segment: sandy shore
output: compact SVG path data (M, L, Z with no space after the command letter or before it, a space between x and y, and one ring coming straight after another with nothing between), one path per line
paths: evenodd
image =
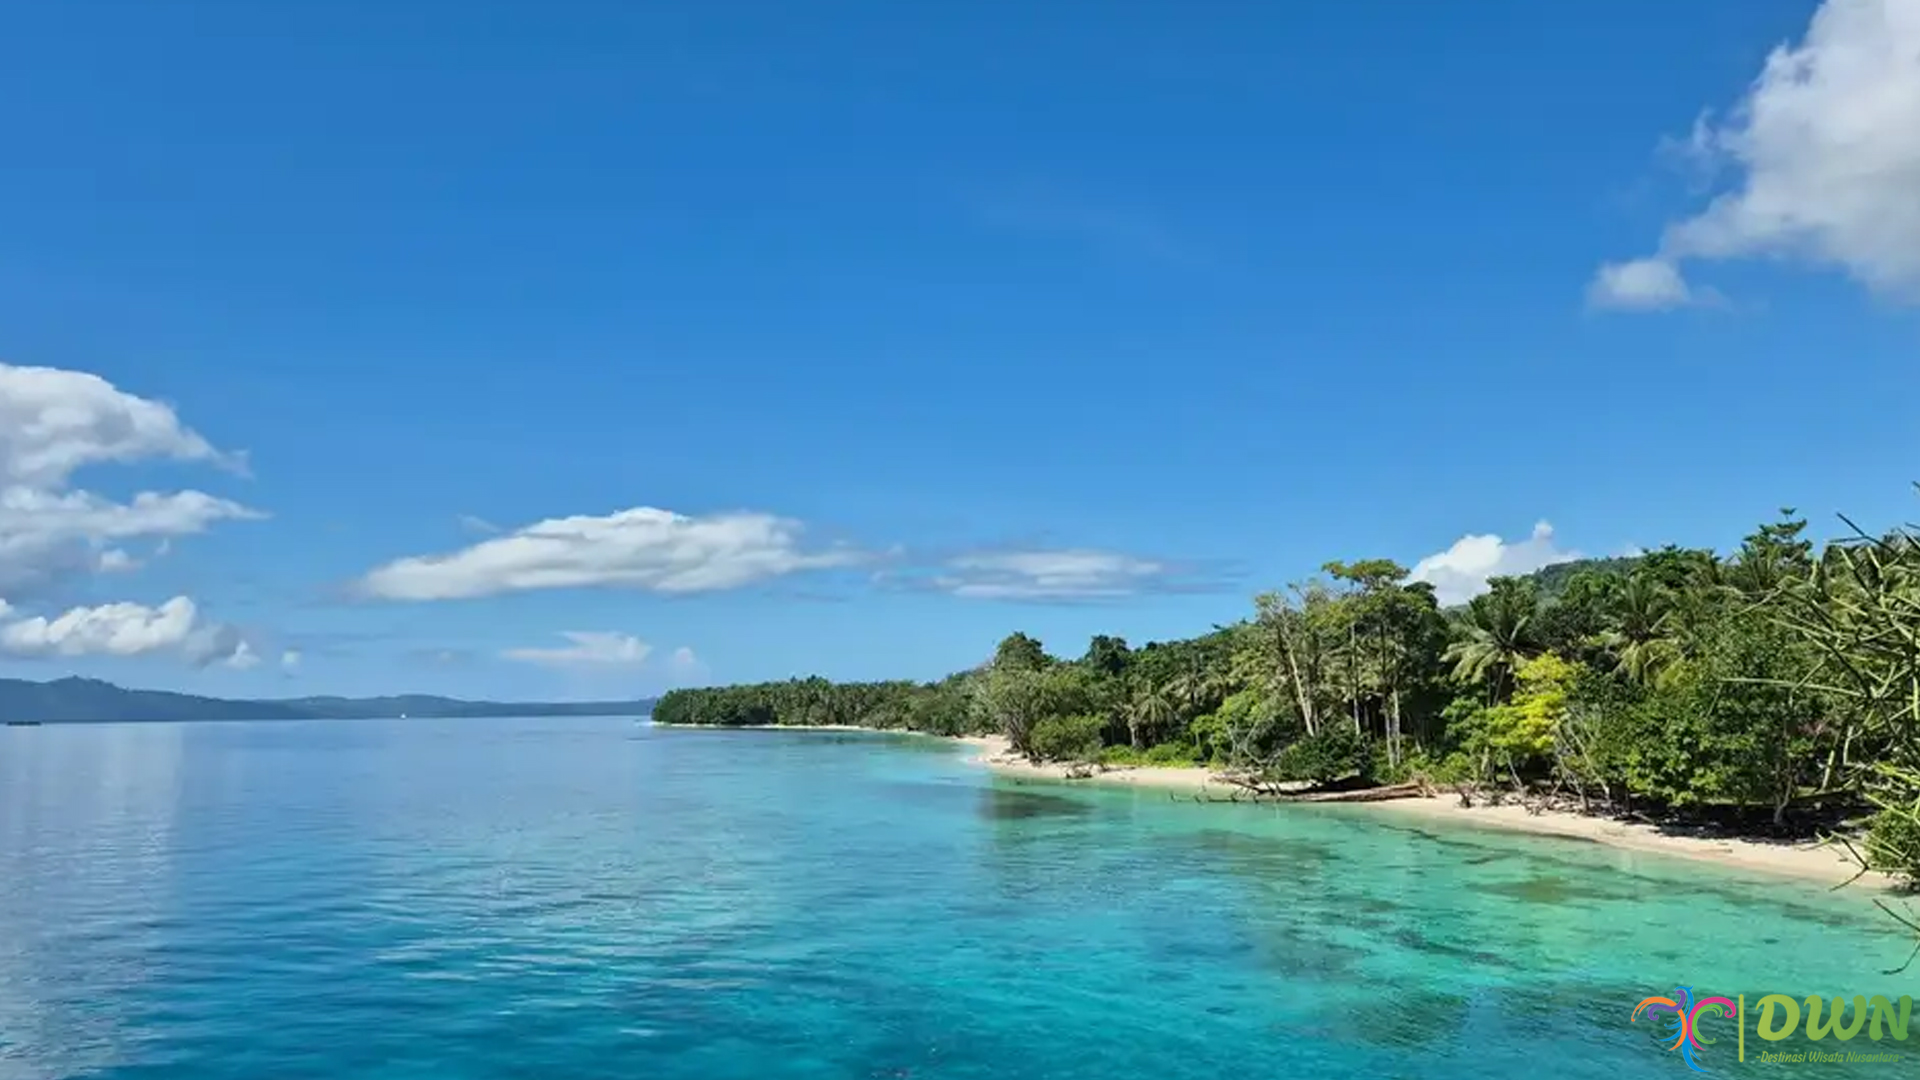
M1067 766L1058 764L1035 764L1011 752L1007 739L1003 736L972 736L961 740L979 751L971 760L1000 774L1031 779L1067 781L1163 789L1191 794L1226 795L1236 789L1220 781L1210 770L1200 767L1128 767L1110 768L1084 779L1069 778Z
M1532 814L1519 805L1461 807L1456 796L1450 795L1430 798L1410 798L1368 803L1337 804L1359 812L1603 843L1621 849L1703 861L1727 867L1839 885L1857 870L1842 848L1809 843L1792 844L1667 832L1651 826L1557 811ZM1177 794L1225 797L1237 790L1203 767L1112 767L1085 778L1071 778L1065 765L1032 763L1011 752L1005 736L969 736L958 741L975 749L970 760L1000 775L1029 780L1155 789ZM715 730L755 730L874 731L860 727L779 725L768 728L732 728ZM1884 874L1863 875L1853 886L1874 890L1891 889L1897 884Z
M1460 807L1457 797L1450 796L1396 800L1363 805L1383 814L1599 842L1618 848L1693 859L1725 866L1814 880L1838 886L1859 870L1841 845L1824 846L1814 842L1793 843L1687 834L1663 830L1647 825L1550 810L1537 815L1518 805ZM1881 890L1894 888L1897 883L1887 875L1868 874L1855 881L1853 886Z
M1838 885L1857 870L1842 848L1811 843L1787 844L1755 840L1683 835L1645 825L1551 810L1536 815L1519 805L1461 807L1455 795L1343 804L1361 812L1598 842L1623 849L1698 860L1741 869L1795 877ZM1190 794L1225 795L1235 790L1202 767L1144 767L1108 770L1083 779L1069 780L1064 765L1035 765L1011 753L1004 736L982 736L962 740L978 749L972 760L1000 774L1031 779L1152 788ZM1882 874L1863 876L1854 887L1889 889L1896 883Z

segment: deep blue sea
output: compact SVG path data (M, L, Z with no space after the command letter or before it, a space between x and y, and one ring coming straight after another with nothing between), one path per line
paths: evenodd
M70 725L0 729L0 1080L98 1077L119 1080L433 1080L513 1078L680 1080L1457 1078L1623 1078L1691 1075L1627 1015L1636 1000L1686 984L1705 994L1920 992L1920 975L1884 976L1908 948L1866 898L1576 842L1414 824L1367 807L1203 806L1162 793L1011 782L973 768L956 744L910 737L653 729L624 719ZM1701 1058L1715 1076L1920 1076L1920 1047L1901 1065L1735 1065L1731 1025Z

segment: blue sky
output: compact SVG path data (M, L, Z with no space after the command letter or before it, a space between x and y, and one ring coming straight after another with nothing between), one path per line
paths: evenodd
M289 3L66 3L13 12L0 93L0 528L0 676L97 675L126 683L234 695L417 690L479 696L592 696L797 674L932 677L982 659L1013 628L1077 654L1090 633L1180 637L1245 613L1251 593L1304 577L1329 558L1394 557L1464 596L1489 572L1667 542L1724 547L1785 504L1832 532L1836 510L1879 524L1914 517L1911 401L1920 333L1920 5L1910 0L1567 0L1558 4L944 3Z

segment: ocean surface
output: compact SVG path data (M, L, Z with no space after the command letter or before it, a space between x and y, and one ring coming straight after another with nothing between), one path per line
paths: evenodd
M1628 1014L1636 1000L1686 984L1702 995L1920 993L1920 972L1888 977L1909 948L1865 898L1578 842L1413 824L1364 807L1203 806L1161 793L1014 782L979 771L951 742L858 734L664 730L623 718L0 727L0 1080L90 1077L154 1080L420 1080L450 1078L1209 1080L1255 1078L1625 1078L1693 1075ZM1732 1024L1700 1056L1712 1076L1920 1076L1920 1044L1854 1042L1845 1049L1915 1049L1900 1065L1736 1065Z

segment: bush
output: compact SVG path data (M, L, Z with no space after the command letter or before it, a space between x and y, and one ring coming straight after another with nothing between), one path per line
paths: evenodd
M1356 774L1364 778L1371 774L1371 754L1367 740L1350 726L1337 722L1315 735L1306 736L1286 748L1277 759L1274 772L1283 780L1311 782L1324 785Z
M1165 766L1193 766L1199 762L1195 746L1182 741L1171 741L1154 746L1145 753L1147 764Z
M1902 877L1910 884L1920 885L1920 794L1920 774L1893 766L1883 766L1880 771L1885 789L1869 796L1878 810L1871 819L1865 842L1867 864L1875 869Z
M1107 746L1098 751L1098 760L1103 764L1117 766L1136 766L1190 767L1201 763L1196 748L1188 742L1177 740L1159 744L1147 750L1136 750L1125 744Z
M1225 719L1219 712L1203 714L1193 719L1189 726L1187 734L1192 743L1193 757L1202 762L1225 761L1231 754L1230 733Z
M1249 688L1229 695L1215 712L1196 717L1189 727L1189 736L1196 749L1196 759L1219 765L1249 765L1268 759L1282 747L1301 734L1296 718L1265 692L1256 688Z
M1451 785L1473 782L1479 775L1478 766L1472 758L1463 753L1456 751L1439 760L1428 775L1428 779L1434 784Z
M1050 719L1070 718L1078 723L1091 706L1091 696L1086 677L1077 667L1059 666L1038 671L1015 668L991 670L975 684L975 701L981 724L1004 732L1014 750L1039 760L1047 760L1049 755L1039 749L1034 740L1039 725ZM1057 729L1051 738L1063 737Z
M1084 761L1096 759L1101 754L1101 734L1105 721L1103 717L1093 715L1047 716L1033 724L1028 737L1032 757L1044 761Z

